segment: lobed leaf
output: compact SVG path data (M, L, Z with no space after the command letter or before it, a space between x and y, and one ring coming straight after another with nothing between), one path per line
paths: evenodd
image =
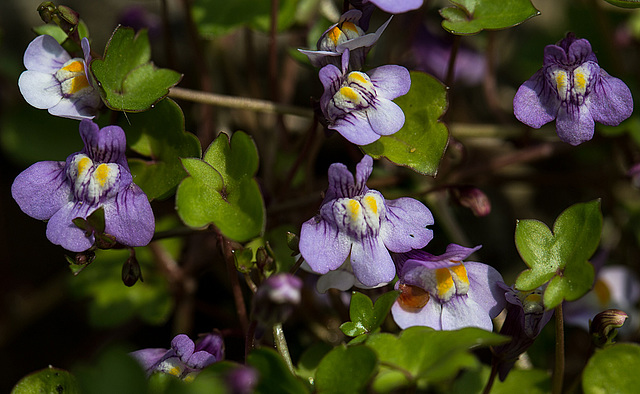
M77 394L81 392L75 377L67 371L49 366L49 367L30 374L22 378L12 389L11 394L28 394L51 393Z
M287 393L292 394L305 393L309 393L309 391L301 380L295 376L291 374L282 358L275 350L267 348L259 348L251 352L247 359L247 364L257 369L260 375L260 379L255 388L255 393Z
M532 4L530 0L450 0L456 7L447 7L440 10L440 14L444 19L442 23L443 28L453 34L462 35L468 35L475 34L483 30L500 30L518 25L531 18L540 14L540 13Z
M320 363L316 372L315 381L317 392L322 393L354 393L361 392L365 387L374 374L377 364L376 354L368 347L361 345L348 347L344 345L341 345L336 347L325 356Z

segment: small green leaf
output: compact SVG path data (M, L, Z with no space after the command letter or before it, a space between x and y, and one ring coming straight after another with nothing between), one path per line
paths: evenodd
M555 308L563 299L572 301L584 295L592 286L594 277L594 270L588 260L595 251L599 243L602 226L602 218L599 199L588 203L576 204L568 208L559 216L554 224L553 233L543 223L533 220L520 220L516 227L516 244L518 251L526 264L530 269L523 271L516 280L516 289L524 291L530 291L549 282L544 295L544 302L547 309Z
M309 392L304 383L296 377L290 373L283 359L275 350L267 348L259 348L251 352L248 357L247 362L249 365L257 369L260 375L260 379L255 389L255 393L283 393L296 394L301 393L305 394Z
M27 394L56 393L75 394L80 393L78 384L74 376L67 371L49 366L49 367L30 374L21 379L12 389L11 394Z
M238 242L245 242L257 236L263 231L265 211L261 192L254 178L258 168L258 153L254 142L246 133L239 131L233 134L230 143L227 134L221 134L210 146L202 159L183 159L182 162L189 175L179 186L176 196L176 204L179 216L188 225L194 227L202 227L212 223L227 237Z
M460 369L478 366L478 361L468 350L481 346L492 346L506 342L509 338L478 328L468 328L452 331L436 331L428 327L411 327L401 332L399 337L387 333L371 334L365 343L377 353L380 362L387 366L382 368L373 388L397 388L409 384L405 375L399 369L409 373L419 388L425 388L428 384L448 379L456 375Z
M315 385L318 393L357 393L362 391L374 374L377 364L376 354L368 347L361 345L348 347L344 345L336 347L323 358L318 367L316 374Z
M332 350L332 346L324 342L315 342L304 351L299 360L296 370L296 374L300 377L307 380L310 385L314 385L316 372L319 365L324 356Z
M98 359L89 365L84 364L73 370L79 383L82 393L87 394L117 393L122 394L138 394L147 392L148 383L143 370L139 363L135 360L124 350L120 348L110 348L100 355Z
M640 369L640 344L625 343L623 344L616 344L601 350L596 350L595 354L590 358L583 372L582 379L582 387L585 393L590 394L613 393L632 393L637 392L640 385L640 375L638 372Z
M441 9L440 14L444 19L442 23L443 28L451 33L459 35L468 35L475 34L483 30L500 30L518 25L531 18L541 13L532 5L530 0L449 0L456 6Z
M365 294L353 291L350 306L350 314L351 322L345 322L340 327L344 334L353 337L372 332L379 328L388 314L393 303L400 293L397 291L388 292L378 298L375 305L371 301Z
M154 108L148 111L129 115L128 122L121 125L127 134L127 144L134 151L146 157L146 159L136 158L129 159L129 164L136 184L141 187L149 199L163 199L173 194L178 184L187 174L182 165L180 158L187 157L200 157L201 153L200 143L196 136L185 131L185 122L184 115L180 107L172 100L167 98L156 104Z
M551 378L549 372L535 369L525 370L512 369L503 383L498 379L495 380L491 390L491 394L510 394L515 393L538 394L545 394L551 392ZM461 376L456 379L451 390L451 394L481 393L489 378L490 372L490 368L484 365L481 369L465 371Z
M611 4L622 8L640 8L640 0L604 0Z
M375 158L385 157L397 164L408 167L421 174L435 176L441 159L447 146L449 133L446 125L439 121L446 110L448 105L446 94L446 89L442 83L426 73L411 71L411 88L407 94L394 100L402 109L405 115L405 123L402 129L390 136L384 136L371 144L361 147L364 153L368 154Z
M91 72L98 84L100 93L106 105L110 108L117 111L138 112L144 111L150 108L169 93L169 89L181 81L182 75L172 70L156 68L151 61L151 52L147 31L143 30L137 33L131 28L118 26L112 35L105 50L104 59L94 59L90 65Z

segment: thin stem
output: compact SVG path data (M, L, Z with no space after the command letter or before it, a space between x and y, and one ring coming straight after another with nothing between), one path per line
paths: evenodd
M169 18L169 13L168 9L167 0L161 0L161 15L163 26L163 36L164 46L166 54L166 59L170 68L172 69L176 69L176 59L173 40L173 35Z
M278 102L280 99L278 79L278 69L277 36L277 28L278 18L279 0L271 0L270 26L269 45L269 76L270 96L272 100Z
M492 363L492 367L490 375L486 385L483 391L483 394L488 394L490 393L498 371L497 368L498 363L496 362L495 355Z
M230 281L232 287L232 291L240 324L244 333L247 333L249 324L245 303L237 273L232 252L229 247L229 242L222 234L218 234L218 240L225 260Z
M308 152L314 140L318 124L318 120L316 116L314 116L312 124L307 133L305 139L304 144L294 164L289 171L283 187L283 195L288 191L295 176L298 170L304 159L308 156Z
M170 89L169 97L205 104L229 108L242 109L259 112L298 116L308 118L313 118L314 114L311 109L275 103L271 101L222 95L177 87Z
M556 330L556 343L555 364L552 379L552 394L560 394L562 391L565 364L564 345L564 329L562 303L555 308Z
M304 259L301 255L300 257L296 262L291 268L290 270L290 274L294 275L304 261Z
M458 51L460 44L461 37L458 35L454 35L454 40L452 44L451 51L449 59L447 73L445 83L446 87L451 87L453 83L455 75L455 63Z
M245 363L247 362L248 356L250 352L255 346L255 333L257 325L257 321L253 320L252 320L249 326L246 334L245 347Z
M295 375L295 371L290 355L287 344L282 327L282 323L278 323L273 326L273 334L276 347L279 353L280 353L284 360L291 373Z

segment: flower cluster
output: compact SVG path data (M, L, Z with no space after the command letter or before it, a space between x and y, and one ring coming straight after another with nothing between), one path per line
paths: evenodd
M589 42L585 39L578 39L571 32L556 45L545 46L543 67L538 71L518 89L513 101L515 116L522 122L534 128L538 128L555 119L557 133L561 140L573 145L578 145L593 138L595 122L615 126L630 116L633 110L633 100L629 88L619 79L611 76L600 67Z
M82 39L82 47L84 54L84 59L71 57L52 36L42 35L34 39L29 45L24 55L24 64L27 70L21 74L18 83L22 95L29 104L39 109L48 109L49 114L74 119L90 119L94 117L102 103L100 96L93 86L87 68L91 60L89 42L87 38Z
M83 150L70 155L65 162L46 161L35 163L16 177L11 188L13 198L27 215L40 220L48 220L46 235L51 242L73 252L81 252L93 247L95 235L80 228L73 223L74 218L86 218L99 208L104 208L105 233L114 236L117 242L129 246L143 246L149 243L154 233L155 227L154 215L146 195L133 181L125 156L126 142L124 131L118 126L108 126L101 129L94 122L85 119L80 122L80 134L84 144Z

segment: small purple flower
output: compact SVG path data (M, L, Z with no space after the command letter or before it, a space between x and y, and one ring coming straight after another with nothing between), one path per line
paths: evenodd
M24 65L28 69L21 74L18 82L19 88L25 100L31 105L39 109L47 109L50 114L57 116L75 119L90 119L94 117L102 102L99 94L91 84L91 80L87 72L87 66L91 60L88 38L82 38L82 47L84 54L84 59L72 58L52 36L42 35L35 38L29 45L24 55Z
M352 143L359 145L367 145L377 140L383 135L392 135L401 129L405 121L405 117L401 108L391 100L405 94L409 91L411 83L410 74L406 68L395 65L382 66L365 73L357 71L347 72L349 57L349 50L345 50L342 57L342 70L331 64L324 67L319 71L319 76L324 88L324 92L320 100L320 105L323 113L328 122L328 128L337 131Z
M394 200L386 200L380 192L368 188L365 184L372 171L373 159L369 156L365 156L356 167L356 180L344 165L336 162L329 167L329 186L318 215L304 223L301 230L299 247L302 255L313 271L322 274L339 269L348 258L356 279L367 287L381 286L393 280L396 270L388 250L399 253L425 246L433 237L432 230L425 227L434 223L432 213L420 202L411 198L401 198Z
M379 8L384 11L393 14L398 14L417 9L421 7L423 3L423 0L349 0L357 8L366 7L367 3L371 3Z
M299 49L299 51L307 56L314 67L322 67L328 64L332 64L337 67L341 67L341 56L345 49L350 50L349 68L356 70L361 69L364 64L365 59L372 46L376 43L383 32L391 20L391 16L375 33L365 34L359 23L362 16L362 12L358 10L349 10L341 16L339 22L333 25L323 33L317 43L317 51Z
M439 330L454 330L466 327L478 327L489 331L493 329L492 319L501 312L505 304L503 293L498 286L503 277L492 267L478 262L462 261L481 247L469 248L450 243L443 255L435 256L421 250L414 250L394 257L400 272L400 279L395 285L402 293L391 308L394 321L403 329L413 326L427 326Z
M286 273L281 273L270 276L259 287L254 297L252 309L252 316L263 328L286 320L293 311L300 303L301 298L302 280L296 276Z
M511 337L511 342L493 348L494 362L497 366L500 380L504 381L519 356L531 346L543 328L550 320L553 314L553 310L545 310L542 297L543 289L538 289L526 292L516 290L499 281L499 286L505 293L507 315L499 333Z
M633 101L630 90L620 79L612 77L600 67L589 42L585 39L577 39L571 32L556 45L545 46L543 67L519 88L513 100L514 114L522 122L536 129L555 119L557 133L561 140L575 146L589 140L593 137L595 122L615 126L630 116L633 110Z
M27 215L40 220L48 220L46 235L51 242L73 252L80 252L89 249L94 244L95 238L93 233L88 235L71 221L76 218L85 219L101 206L104 210L105 233L114 236L117 242L129 246L143 246L149 243L154 233L155 225L154 216L146 195L133 181L125 156L126 142L124 131L118 126L108 126L101 129L94 122L85 119L80 122L80 134L84 144L83 150L69 156L65 162L46 161L35 163L16 177L11 189L13 198Z
M221 361L224 357L224 344L221 336L216 333L211 333L202 337L196 345L186 334L179 334L172 339L170 349L156 348L149 348L132 352L129 354L140 363L148 377L155 372L166 373L180 378L189 381L193 380L198 372L215 362Z

